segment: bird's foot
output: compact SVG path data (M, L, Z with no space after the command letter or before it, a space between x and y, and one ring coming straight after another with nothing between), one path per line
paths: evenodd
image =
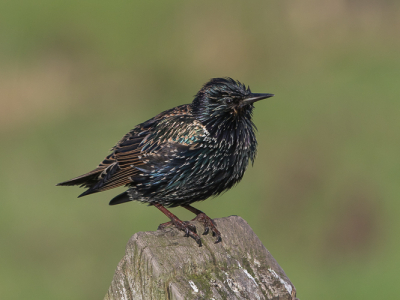
M158 230L160 230L164 229L169 226L174 226L180 230L185 232L185 237L192 237L197 243L201 248L202 245L201 240L198 234L195 226L186 221L182 221L177 218L168 222L160 224L158 228Z
M202 212L198 214L192 221L197 221L201 222L204 226L204 230L203 235L207 235L211 228L212 234L213 236L217 238L216 239L215 243L218 243L222 241L221 234L216 227L215 222L204 213Z
M158 230L162 230L168 227L173 226L174 226L174 223L171 221L163 223L158 226ZM183 223L185 223L190 229L192 231L196 233L197 233L197 230L195 226L191 224L187 221L183 221Z

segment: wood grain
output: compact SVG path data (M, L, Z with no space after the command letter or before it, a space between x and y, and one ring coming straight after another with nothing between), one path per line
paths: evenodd
M296 290L282 269L261 242L246 221L236 215L214 220L222 234L222 243L214 244L214 239L211 235L202 236L203 246L199 248L193 239L183 237L184 233L172 228L150 232L141 232L134 234L128 243L125 255L119 263L105 300L158 299L258 299L269 299L292 300L296 299ZM203 228L200 223L194 222L200 233Z

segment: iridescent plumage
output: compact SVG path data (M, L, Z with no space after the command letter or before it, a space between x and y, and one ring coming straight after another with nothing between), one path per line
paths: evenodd
M202 213L191 207L190 204L219 194L229 189L241 180L250 160L254 162L257 144L255 136L255 126L251 120L254 102L274 95L271 94L254 94L242 84L230 78L214 78L204 85L191 104L182 105L163 112L151 119L138 125L121 139L112 149L112 153L106 157L98 167L90 172L58 185L80 185L88 189L79 197L121 186L126 186L130 188L110 201L110 205L136 200L154 205L168 215L176 226L200 242L193 226L177 226L177 217L168 214L160 207L169 207L182 206L197 214ZM208 217L206 227L211 227L214 234L219 233Z

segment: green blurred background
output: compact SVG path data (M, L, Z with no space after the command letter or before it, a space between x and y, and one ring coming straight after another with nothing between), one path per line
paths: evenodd
M127 241L135 232L153 230L167 219L157 210L138 203L109 207L107 202L123 188L78 199L79 188L54 187L57 183L91 170L108 154L108 150L130 129L165 109L192 101L194 93L210 78L229 76L250 85L253 91L275 93L276 97L257 104L254 117L258 129L259 153L255 164L237 187L221 196L195 205L213 217L223 217L236 214L246 219L295 285L300 299L387 299L399 294L400 244L399 236L400 220L400 136L400 2L387 0L175 1L107 1L1 0L0 5L0 166L0 294L1 299L102 299L107 290L118 262L122 258ZM177 208L172 211L185 220L193 217L189 212Z

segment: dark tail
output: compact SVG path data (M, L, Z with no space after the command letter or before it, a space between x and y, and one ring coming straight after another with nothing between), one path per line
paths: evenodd
M113 198L109 203L109 205L115 205L127 202L132 201L129 197L127 191L126 191L122 193Z
M57 186L69 186L80 185L84 187L90 187L95 183L98 181L99 173L103 171L101 170L94 170L90 172L85 174L63 182L57 184Z
M99 174L103 171L101 170L102 169L98 170L95 169L95 170L67 181L62 182L57 184L57 186L69 186L80 185L80 187L90 188L86 191L77 197L81 197L95 192L92 188L93 187L98 183L99 179Z

